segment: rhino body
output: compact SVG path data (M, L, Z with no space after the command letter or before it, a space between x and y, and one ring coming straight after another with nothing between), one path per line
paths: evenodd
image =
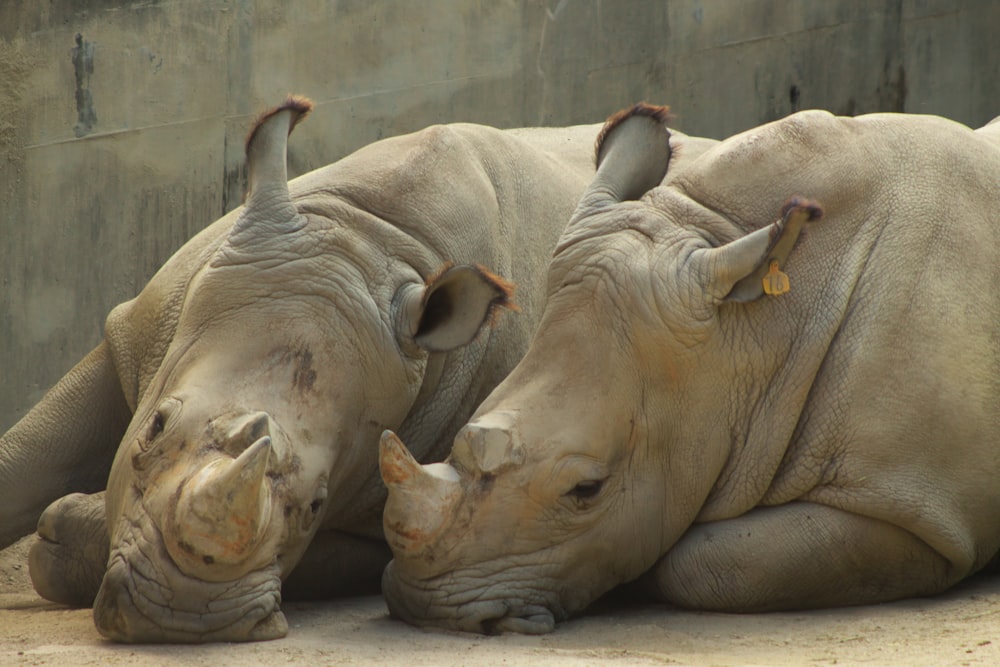
M377 439L385 428L400 429L422 458L441 459L459 426L521 357L541 310L544 269L561 229L594 171L591 151L595 127L501 130L469 124L437 126L375 144L288 183L285 168L286 137L311 104L295 97L262 119L247 142L251 189L246 203L193 237L165 264L136 298L115 308L107 320L104 340L0 440L0 548L38 527L41 538L31 552L31 574L39 593L60 602L94 605L99 632L119 641L234 641L281 637L288 628L280 609L281 585L316 597L350 592L377 579L390 556L380 530L385 491L378 476ZM511 305L509 283L475 266L486 265L517 284L518 315L498 319L498 308Z
M419 466L391 432L383 435L381 466L390 491L385 513L386 536L395 554L382 585L392 613L412 623L478 632L545 632L619 583L638 580L646 592L681 607L726 611L755 611L865 604L940 592L983 567L1000 549L1000 131L997 121L977 131L939 117L881 114L846 119L812 110L730 137L673 177L660 112L640 107L604 130L598 171L560 240L549 268L546 308L527 354L461 430L446 463Z

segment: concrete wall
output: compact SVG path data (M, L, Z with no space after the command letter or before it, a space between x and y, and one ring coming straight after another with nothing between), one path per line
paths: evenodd
M672 104L681 130L718 138L802 108L817 107L847 114L886 110L940 114L977 127L1000 112L1000 4L992 0L658 0L654 1L516 0L294 0L48 0L0 3L0 433L11 425L70 367L99 341L104 317L114 305L134 295L164 260L192 234L239 203L242 190L242 140L253 115L293 91L317 100L318 110L293 136L290 161L293 176L335 159L370 141L440 122L473 121L502 126L595 122L637 99Z

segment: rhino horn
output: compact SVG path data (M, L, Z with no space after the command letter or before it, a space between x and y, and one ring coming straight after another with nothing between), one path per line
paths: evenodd
M198 563L198 569L221 570L223 566L241 564L262 541L268 527L271 514L271 495L266 475L272 448L270 436L262 436L236 458L220 458L211 462L184 485L179 496L173 526L177 547L190 557L181 560Z
M383 521L386 537L396 557L420 555L425 551L431 541L449 521L458 503L461 493L460 477L453 467L445 463L422 465L415 460L398 436L388 430L383 433L380 444L380 470L389 492L383 516Z
M246 153L249 187L244 208L229 236L230 246L243 245L262 235L266 238L269 234L296 231L306 224L304 218L298 214L289 194L287 170L287 151L288 137L296 124L308 115L314 106L309 99L299 96L290 96L283 104L261 115L250 132L246 142Z
M452 454L453 459L461 462L466 469L476 470L484 474L495 475L523 464L526 457L526 452L519 438L511 415L503 412L492 412L466 425L456 437Z

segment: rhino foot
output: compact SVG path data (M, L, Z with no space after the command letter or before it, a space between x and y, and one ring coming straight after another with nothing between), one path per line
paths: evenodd
M66 605L88 607L92 605L102 582L109 553L109 545L103 493L89 495L76 493L65 496L52 503L40 517L37 528L38 540L32 545L29 555L29 574L35 590L43 598Z

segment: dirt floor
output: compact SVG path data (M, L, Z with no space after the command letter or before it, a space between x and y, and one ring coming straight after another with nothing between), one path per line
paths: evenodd
M596 613L561 624L551 635L539 637L511 636L488 637L424 632L389 618L380 597L368 597L321 603L283 605L291 628L286 639L252 644L217 644L201 646L136 646L112 644L97 635L89 610L69 609L43 601L31 589L25 562L30 537L0 554L0 665L209 665L213 667L244 665L482 665L686 665L709 666L744 665L1000 665L1000 576L981 576L942 596L877 606L798 613L735 615L675 611L664 606L606 603Z

